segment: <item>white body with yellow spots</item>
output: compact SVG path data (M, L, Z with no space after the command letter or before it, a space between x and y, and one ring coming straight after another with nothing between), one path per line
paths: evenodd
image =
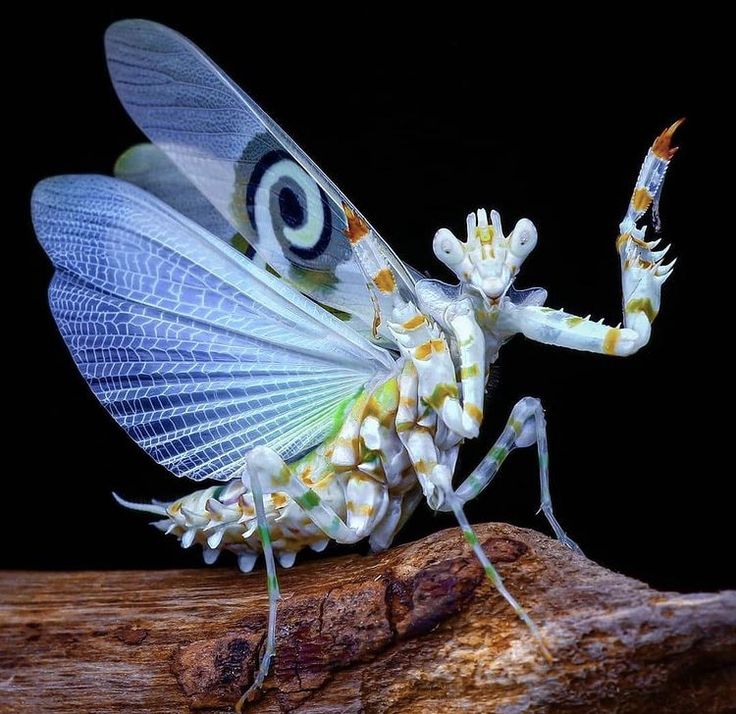
M245 455L241 476L225 485L198 491L169 505L123 504L164 516L154 525L180 538L184 547L201 543L208 564L224 549L236 553L241 570L250 571L260 553L265 553L271 604L267 653L252 687L257 688L265 677L275 640L275 605L279 593L272 557L288 568L303 547L322 550L330 539L349 544L368 537L374 551L388 547L423 495L432 510L452 510L487 574L549 654L539 630L507 590L480 547L461 507L488 485L511 449L537 444L543 512L562 543L577 549L554 518L549 491L548 460L544 415L540 402L527 396L515 406L504 431L480 465L456 489L452 482L460 442L478 435L483 416L485 390L490 367L497 359L500 347L516 333L547 344L617 356L631 355L648 342L652 323L660 307L661 289L673 266L661 264L666 250L655 251L656 242L646 242L637 222L658 198L667 165L674 152L669 143L677 124L658 137L645 160L616 243L620 255L624 311L623 324L615 327L544 306L545 290L515 292L511 285L537 240L537 230L529 220L521 219L506 237L498 213L480 210L468 216L466 242L461 242L447 229L438 230L433 243L435 255L455 273L460 282L454 287L430 279L417 281L414 295L403 295L398 277L373 231L349 205L343 205L348 225L346 235L364 273L375 311L373 332L391 340L398 350L391 375L356 394L337 433L304 457L288 465L269 447L257 447Z
M155 525L180 539L184 548L199 543L209 564L225 549L237 555L241 569L249 571L261 554L265 560L269 598L268 626L260 665L238 707L262 685L275 651L278 587L275 559L288 568L302 548L323 549L330 540L349 544L367 537L373 550L385 549L423 498L432 510L451 510L488 578L526 624L548 660L551 656L541 632L500 580L464 515L464 504L487 487L512 449L537 445L542 510L559 540L576 549L554 517L549 489L548 454L544 412L539 399L524 397L514 407L503 431L479 465L459 485L452 482L461 443L480 434L488 376L503 344L517 333L547 344L619 356L630 355L647 344L671 267L638 223L651 206L654 220L678 122L660 135L647 153L616 241L622 273L623 324L615 327L545 307L546 291L514 289L522 265L538 241L533 222L522 218L506 236L498 212L481 210L468 215L464 242L443 228L434 236L433 251L458 279L456 286L423 277L400 259L310 157L244 92L188 39L154 22L131 20L114 23L105 35L109 69L118 96L152 144L132 148L117 162L116 177L63 175L40 182L32 196L35 233L57 269L48 292L51 308L74 361L102 404L135 441L170 472L199 482L211 478L219 483L167 504L121 504L162 517ZM253 249L263 262L250 261Z
M166 516L155 525L180 538L185 548L199 542L209 563L224 549L237 553L241 568L249 571L262 548L251 486L253 472L259 472L266 495L264 502L274 552L284 566L292 565L296 552L305 547L321 550L329 538L350 543L369 536L374 549L386 548L418 503L420 488L432 508L445 508L454 495L452 478L460 442L478 435L483 416L485 386L501 345L517 333L550 345L620 356L629 356L647 343L660 304L661 288L673 266L661 264L666 250L654 251L657 242L646 242L637 222L654 202L655 209L667 166L674 152L669 141L679 122L659 136L646 156L616 243L621 263L624 313L622 326L615 327L540 305L546 295L539 290L530 301L510 292L512 282L537 241L537 230L529 220L522 218L508 236L504 236L499 213L481 210L468 216L466 242L461 242L447 229L438 230L434 240L434 254L456 274L461 283L455 288L426 279L417 283L416 302L401 295L394 275L368 225L351 207L344 205L349 227L346 233L364 271L376 305L375 327L390 335L400 351L393 376L357 395L337 434L298 462L286 466L270 449L259 447L249 454L243 476L226 485L198 491L169 505L137 506ZM317 497L322 518L304 510L304 493ZM509 421L516 425L515 444L524 446L523 421Z

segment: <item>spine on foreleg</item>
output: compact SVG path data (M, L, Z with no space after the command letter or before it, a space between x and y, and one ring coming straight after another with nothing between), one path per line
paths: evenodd
M671 145L672 138L683 119L676 122L657 137L645 158L625 216L619 227L620 233L617 243L621 261L624 317L624 326L635 331L637 337L631 346L623 351L615 343L610 347L614 353L626 354L635 351L648 342L652 324L660 308L661 286L669 276L675 260L666 265L662 262L670 246L655 251L660 240L646 242L645 237L646 227L638 228L637 223L651 206L656 229L658 225L657 207L668 166L678 148Z

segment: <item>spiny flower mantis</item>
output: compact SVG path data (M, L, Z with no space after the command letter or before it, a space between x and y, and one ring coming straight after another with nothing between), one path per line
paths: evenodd
M483 416L485 384L502 345L517 333L551 345L627 357L648 343L663 284L673 268L639 223L651 206L656 211L678 121L660 135L648 151L616 240L621 262L624 325L615 327L547 307L544 289L516 290L513 284L537 241L537 229L527 218L505 233L498 212L480 209L468 215L464 242L443 228L434 236L433 253L458 277L455 286L424 277L406 265L311 159L241 90L195 46L174 31L147 21L122 21L111 26L105 39L110 72L121 102L152 143L131 148L118 162L115 177L66 175L41 181L33 193L33 219L38 237L57 269L50 288L50 306L75 362L103 405L141 447L176 475L218 482L172 503L135 504L117 498L122 505L160 515L157 526L179 538L184 548L199 542L209 564L223 549L236 553L241 570L250 571L261 552L265 558L270 606L266 645L259 670L239 705L263 684L275 651L278 582L274 558L288 568L303 547L322 550L330 539L349 544L367 537L373 550L386 549L423 498L433 510L452 511L487 576L528 627L545 657L552 658L541 631L505 586L480 545L462 509L484 489L513 448L537 445L542 509L558 538L573 550L578 549L555 519L550 496L545 416L539 399L526 396L515 405L503 432L476 469L456 487L452 479L461 443L478 435Z

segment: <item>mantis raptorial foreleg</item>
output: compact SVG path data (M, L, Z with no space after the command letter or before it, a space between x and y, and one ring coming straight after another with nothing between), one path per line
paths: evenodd
M624 218L620 225L616 246L620 256L623 300L623 327L613 327L558 310L536 306L522 307L505 312L498 327L509 335L519 332L536 341L559 346L617 356L629 356L649 342L652 324L660 308L661 287L670 275L675 260L665 265L663 261L668 249L654 250L660 240L644 241L646 226L637 227L637 223L652 206L656 226L656 209L667 168L677 149L671 146L672 137L682 119L659 135L646 155Z
M366 277L368 288L378 309L374 332L383 321L380 315L385 315L390 336L400 347L404 356L413 363L418 373L418 397L420 404L427 414L432 410L457 438L476 438L483 415L483 396L485 381L485 345L483 333L474 318L471 300L464 300L455 305L446 320L457 343L460 357L460 386L458 387L456 370L445 335L432 318L425 314L411 301L404 298L399 288L399 280L391 261L383 252L370 227L349 206L343 205L348 226L346 233L358 263ZM423 417L420 412L419 421L421 425Z

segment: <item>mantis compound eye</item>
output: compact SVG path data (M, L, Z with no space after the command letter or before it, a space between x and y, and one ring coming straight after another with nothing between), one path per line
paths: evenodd
M454 266L461 262L465 256L465 252L461 243L447 228L441 228L436 232L433 242L433 250L436 256L440 261L449 266Z
M527 219L520 219L513 230L510 237L510 251L517 257L525 257L535 248L537 241L537 231L533 223Z

